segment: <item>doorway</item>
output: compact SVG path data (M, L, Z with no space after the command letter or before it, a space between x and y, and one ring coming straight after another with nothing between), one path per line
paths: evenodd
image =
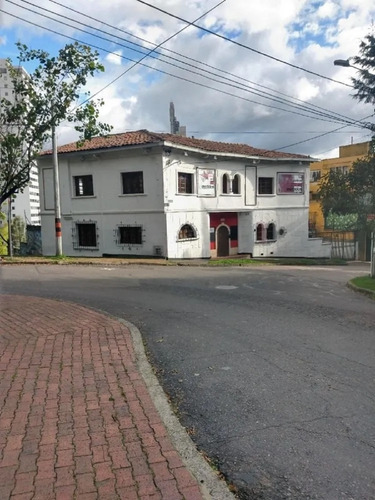
M228 227L224 225L221 225L217 230L217 255L218 257L227 256L229 255L230 244L229 231Z

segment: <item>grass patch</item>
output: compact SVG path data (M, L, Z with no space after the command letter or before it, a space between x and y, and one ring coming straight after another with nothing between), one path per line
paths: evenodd
M213 266L239 266L256 265L260 265L269 264L271 263L264 260L241 258L242 259L236 258L232 259L228 259L208 260L206 265Z
M362 277L357 277L352 279L350 282L357 287L365 289L374 293L375 293L375 278L371 278L370 276L360 276Z

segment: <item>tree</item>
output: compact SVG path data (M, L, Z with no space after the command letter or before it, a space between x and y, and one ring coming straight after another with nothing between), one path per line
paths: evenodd
M348 230L374 231L375 227L371 216L375 213L375 158L373 147L370 147L369 153L366 158L361 158L354 162L352 168L348 173L344 173L331 170L321 180L318 193L322 207L323 214L326 218L332 214L342 216L353 215L356 217L347 217L352 225Z
M362 102L375 104L375 37L373 34L369 34L361 42L359 48L359 55L352 58L355 65L360 67L358 78L352 78L353 85L356 93L352 96Z
M18 190L22 190L29 181L30 169L43 148L44 143L51 139L52 131L64 121L74 123L74 127L79 133L79 141L88 140L97 135L102 135L110 131L111 127L98 121L100 107L104 104L102 100L91 101L88 92L82 92L87 82L89 76L93 76L98 72L104 71L104 67L98 62L98 53L91 51L90 47L77 43L67 45L59 51L57 56L53 57L43 50L33 50L18 42L19 64L35 60L38 65L32 74L28 75L22 72L20 67L13 67L9 60L8 67L15 94L11 99L1 98L0 103L0 205ZM77 99L85 97L84 105L76 105Z
M19 250L21 246L21 243L26 242L26 228L25 223L22 217L18 216L15 216L12 220L11 227L13 248Z

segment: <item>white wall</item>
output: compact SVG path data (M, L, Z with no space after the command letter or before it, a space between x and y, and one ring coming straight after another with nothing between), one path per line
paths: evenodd
M210 258L209 217L207 212L199 212L187 212L169 213L166 215L168 236L168 257L176 259L193 258ZM178 236L180 228L185 224L190 224L196 232L196 238L185 240L179 240Z

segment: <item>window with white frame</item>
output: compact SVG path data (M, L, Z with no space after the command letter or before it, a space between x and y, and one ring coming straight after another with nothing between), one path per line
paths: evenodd
M93 196L94 193L93 188L93 176L91 175L78 175L80 176L75 176L73 177L74 183L74 189L75 195L76 197L87 196Z
M178 172L178 193L181 194L193 194L194 192L194 174L186 172Z
M224 173L222 177L222 193L225 194L229 194L230 190L229 188L230 184L229 175L226 173Z
M188 224L185 224L181 226L181 227L178 234L178 240L182 240L193 239L197 237L197 234L195 229L192 225Z
M124 172L121 174L122 180L122 194L143 194L144 192L143 171L134 171L132 172Z
M261 195L265 195L274 194L274 178L272 177L259 177L258 180L258 194Z
M232 193L235 194L240 194L240 176L239 174L235 174L232 181Z
M268 224L266 232L266 236L267 240L275 240L276 238L276 227L274 223L269 223L271 224Z

